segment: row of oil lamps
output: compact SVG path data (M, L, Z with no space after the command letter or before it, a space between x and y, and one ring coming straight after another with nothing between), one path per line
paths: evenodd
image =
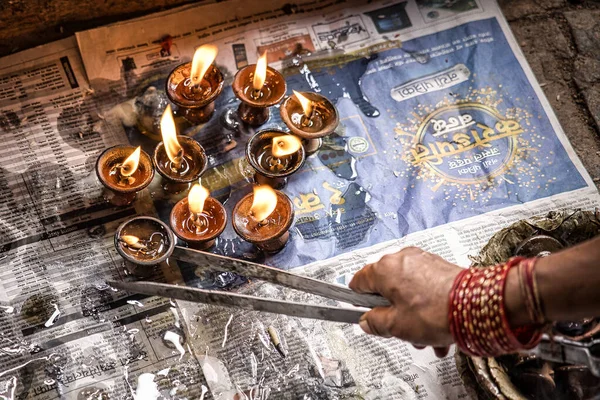
M337 110L329 100L316 93L299 93L294 91L294 95L286 98L280 108L280 114L290 133L273 129L261 130L249 139L246 148L246 157L256 172L254 190L237 202L232 214L232 224L238 235L267 252L277 252L285 246L294 215L292 201L278 189L284 188L289 176L301 168L307 155L315 152L321 145L321 138L333 132L339 123ZM152 158L139 147L117 146L105 150L97 159L96 172L105 189L105 196L114 205L128 205L135 199L136 193L147 187L153 179L155 168L163 179L163 189L171 194L186 190L192 182L199 180L207 165L207 157L201 145L191 137L178 135L170 106L167 106L160 123L163 141L156 145ZM138 217L126 222L118 229L115 242L117 249L124 257L148 264L162 259L171 237L170 231L194 249L207 249L224 230L227 222L227 214L222 204L211 196L207 189L195 182L187 196L174 205L170 217L170 229L160 221L149 217ZM178 110L189 122L196 124L207 121L214 112L214 102L223 89L223 75L213 63L218 49L214 46L204 45L197 49L191 63L184 63L173 70L167 80L166 89L169 99L178 106ZM288 90L284 78L277 70L267 66L266 52L257 62L238 71L232 85L234 93L241 101L238 111L240 119L252 126L259 126L268 120L270 107L280 103Z

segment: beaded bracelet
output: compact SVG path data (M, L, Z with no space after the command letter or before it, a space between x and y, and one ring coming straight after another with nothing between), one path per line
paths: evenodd
M507 320L504 298L507 275L510 269L519 265L527 260L521 257L516 257L503 264L485 268L472 268L461 271L455 280L449 298L449 324L451 333L458 347L467 355L483 357L493 357L504 354L513 353L519 350L532 348L538 344L541 338L541 331L537 325L527 326L512 330ZM531 282L531 293L533 293L533 280L527 279L527 286Z

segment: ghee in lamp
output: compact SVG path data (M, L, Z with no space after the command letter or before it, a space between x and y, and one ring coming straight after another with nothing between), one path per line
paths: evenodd
M96 164L96 173L100 181L105 189L104 196L112 205L123 206L131 204L135 199L137 193L147 187L154 177L154 169L149 155L138 147L118 145L107 149L98 157Z
M190 190L188 196L179 201L173 208L170 215L170 224L173 231L178 238L187 243L189 247L201 250L207 249L213 245L217 237L222 233L226 226L227 220L227 214L225 209L219 201L212 197L207 189L198 184L194 184Z
M192 124L199 124L208 121L214 112L214 102L223 90L224 80L221 71L212 64L218 53L217 47L213 45L203 45L195 51L192 61L178 66L169 74L166 84L166 93L170 101L177 105L180 113Z
M305 160L305 152L300 139L295 136L279 130L271 129L256 133L248 142L246 148L246 156L250 164L256 171L254 178L256 183L261 184L267 184L277 189L282 189L287 183L287 178L301 168Z
M251 193L242 198L235 206L232 215L234 229L238 235L247 241L252 243L264 251L270 253L275 253L283 249L289 238L289 229L293 223L294 215L292 201L284 194L266 185L256 185Z
M172 113L170 106L167 107L161 120L161 132L163 140L156 146L153 157L154 164L158 172L162 177L164 182L163 187L168 193L178 193L188 188L190 183L199 179L206 168L207 164L207 160L205 152L201 145L195 139L185 136L177 135Z
M172 254L175 244L175 239L169 228L161 221L152 217L141 216L135 217L123 223L118 227L114 237L115 247L117 251L123 258L135 264L142 265L154 265L164 261Z
M265 123L268 119L270 114L269 107L273 106L279 103L285 95L287 88L285 80L282 74L267 65L267 53L265 52L258 60L256 64L246 66L237 72L232 85L233 92L241 102L238 111L239 118L250 126L259 126Z
M294 91L294 95L286 98L280 108L280 115L283 121L291 132L304 140L304 146L306 153L311 154L317 151L320 147L322 143L322 138L334 132L339 123L339 116L336 107L325 97L319 94L312 92L306 92L302 93Z

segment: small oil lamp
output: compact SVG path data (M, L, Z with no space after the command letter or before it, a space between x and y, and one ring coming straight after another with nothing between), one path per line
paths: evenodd
M189 247L201 250L207 249L213 245L217 237L222 233L226 226L227 218L227 214L225 209L219 201L212 197L207 189L198 184L194 184L191 189L187 197L182 199L173 207L170 217L170 224L176 236L188 243Z
M171 72L166 81L166 93L171 102L177 105L184 118L193 124L200 124L209 120L215 110L214 101L222 91L224 83L223 75L217 67L212 64L218 52L217 46L212 45L203 45L195 51L192 61L178 66Z
M284 194L266 185L256 185L251 193L242 198L235 206L232 215L234 229L238 235L265 251L269 253L276 253L284 247L289 238L289 230L295 217L291 200Z
M107 149L102 153L97 160L96 167L96 172L99 179L105 188L104 197L112 204L118 206L124 206L132 203L136 197L136 193L148 186L154 177L154 170L150 156L139 147L125 146L119 145Z
M339 123L339 117L336 107L325 97L319 94L312 92L301 93L294 91L294 95L287 98L283 103L280 109L280 114L283 121L293 134L297 135L305 140L304 146L305 150L308 154L312 154L318 150L322 143L322 137L329 135L336 129Z
M168 105L163 114L161 121L161 132L163 140L156 146L153 157L154 164L158 172L163 178L165 182L163 188L170 193L178 193L188 188L191 182L199 179L199 178L206 168L207 160L205 152L202 146L194 139L186 136L177 136L176 129L170 105Z
M172 233L166 224L156 218L144 216L135 217L121 224L117 229L114 240L116 249L119 254L128 261L138 265L154 265L164 261L172 254L175 244L175 239Z
M246 148L246 156L249 162L256 171L254 178L257 184L266 184L277 189L282 189L287 183L287 177L301 168L305 160L305 153L300 139L295 136L279 130L266 130L256 133L248 142Z
M238 71L232 84L233 93L242 101L237 111L241 120L251 126L260 126L268 120L270 113L268 108L280 102L286 93L287 86L283 75L276 70L267 66L267 53L265 52L258 60L256 64L247 66Z

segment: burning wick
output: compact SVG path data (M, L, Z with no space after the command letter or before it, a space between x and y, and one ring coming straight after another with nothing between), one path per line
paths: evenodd
M301 140L293 135L282 135L273 138L272 143L272 152L273 156L278 158L286 156L294 153L298 151L302 145Z
M139 145L126 159L123 163L115 166L115 168L118 172L119 176L119 184L124 185L130 185L135 182L135 178L132 176L136 171L138 169L141 150L141 148Z
M195 52L191 63L190 80L192 85L192 90L199 89L204 76L216 57L219 49L213 45L201 45Z
M136 236L132 235L121 235L119 239L126 247L133 251L141 253L145 255L151 256L155 256L160 250L160 243L158 249L154 249L149 246L154 243L152 243L153 236L157 234L162 236L160 233L156 232L151 235L149 240L142 240Z
M142 242L137 236L131 235L121 235L120 240L128 247L135 250L140 251L147 249L147 245Z
M177 173L181 168L184 154L183 149L178 142L176 128L172 113L171 106L168 104L161 118L160 127L161 125L161 133L166 153L172 164L172 170Z
M300 104L303 110L305 118L302 119L302 126L309 126L312 124L312 120L314 116L316 108L314 103L299 92L293 90L293 92Z
M277 195L271 187L267 185L255 185L252 192L254 193L252 205L249 211L250 221L252 221L260 226L266 225L267 221L266 219L272 214L276 207L277 203Z
M208 190L199 184L194 184L190 190L188 197L188 205L190 213L190 218L193 225L196 229L196 234L201 234L205 230L208 223L206 219L202 214L204 210L204 205L207 198L209 197L210 193Z
M254 99L260 98L262 92L261 91L264 85L266 79L267 63L267 51L265 51L258 59L257 61L253 78L253 89L252 95Z
M284 157L288 156L298 151L302 145L301 140L295 136L291 135L281 135L273 138L272 141L271 151L272 157L268 159L269 169L271 171L278 172L286 168L287 163Z

